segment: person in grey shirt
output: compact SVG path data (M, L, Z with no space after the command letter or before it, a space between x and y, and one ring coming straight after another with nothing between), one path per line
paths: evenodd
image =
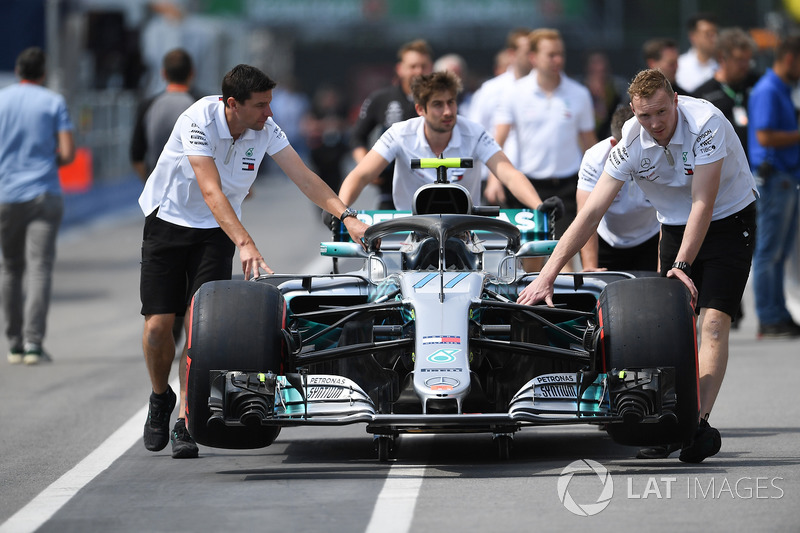
M143 102L138 109L130 149L130 160L138 176L145 182L154 167L163 148L167 141L180 114L197 100L196 96L191 94L190 87L194 74L192 59L186 50L177 48L165 53L162 64L162 75L168 84L165 91Z

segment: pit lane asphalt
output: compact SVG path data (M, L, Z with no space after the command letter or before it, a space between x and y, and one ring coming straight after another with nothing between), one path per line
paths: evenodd
M363 426L285 429L272 447L247 452L201 448L200 460L172 461L168 449L155 454L145 451L139 439L44 522L39 531L212 531L216 530L393 531L573 530L588 527L595 531L655 530L762 531L797 531L796 513L800 500L798 374L800 341L755 341L755 317L748 294L745 323L733 333L729 372L711 422L723 432L722 453L700 465L684 465L675 458L648 462L633 459L634 449L613 444L606 435L590 427L532 428L517 434L512 461L498 462L488 435L403 436L396 461L379 464ZM52 352L54 363L35 367L12 366L0 360L0 525L87 457L145 406L149 388L140 348L141 321L137 291L141 219L133 193L128 206L99 218L81 220L66 229L60 240L46 349ZM328 238L315 210L285 178L273 177L260 181L244 207L244 220L272 269L289 273L311 263L317 269L317 242ZM559 500L558 484L563 468L579 458L595 460L610 471L614 490L607 507L592 518L572 515ZM596 475L574 476L565 493L580 505L596 503L601 488ZM144 418L129 422L140 428Z

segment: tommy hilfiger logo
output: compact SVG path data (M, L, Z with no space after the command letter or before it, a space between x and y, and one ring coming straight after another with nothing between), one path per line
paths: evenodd
M254 171L255 169L255 164L250 162L244 161L243 160L242 166L242 170L245 171Z

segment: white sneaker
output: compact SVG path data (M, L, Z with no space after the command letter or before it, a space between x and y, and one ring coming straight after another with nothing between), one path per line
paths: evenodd
M23 363L27 365L36 365L42 362L47 362L51 361L49 354L46 353L41 346L34 345L28 346L26 345L25 353L23 357Z
M36 365L40 362L41 358L41 354L34 352L26 352L22 360L25 365Z
M11 364L20 364L23 362L24 354L20 352L15 352L13 351L8 353L7 358L8 362Z

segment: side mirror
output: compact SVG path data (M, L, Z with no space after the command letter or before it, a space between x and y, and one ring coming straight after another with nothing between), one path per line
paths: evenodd
M369 255L360 244L349 242L320 242L320 255L322 256L340 258L359 258L366 259Z

